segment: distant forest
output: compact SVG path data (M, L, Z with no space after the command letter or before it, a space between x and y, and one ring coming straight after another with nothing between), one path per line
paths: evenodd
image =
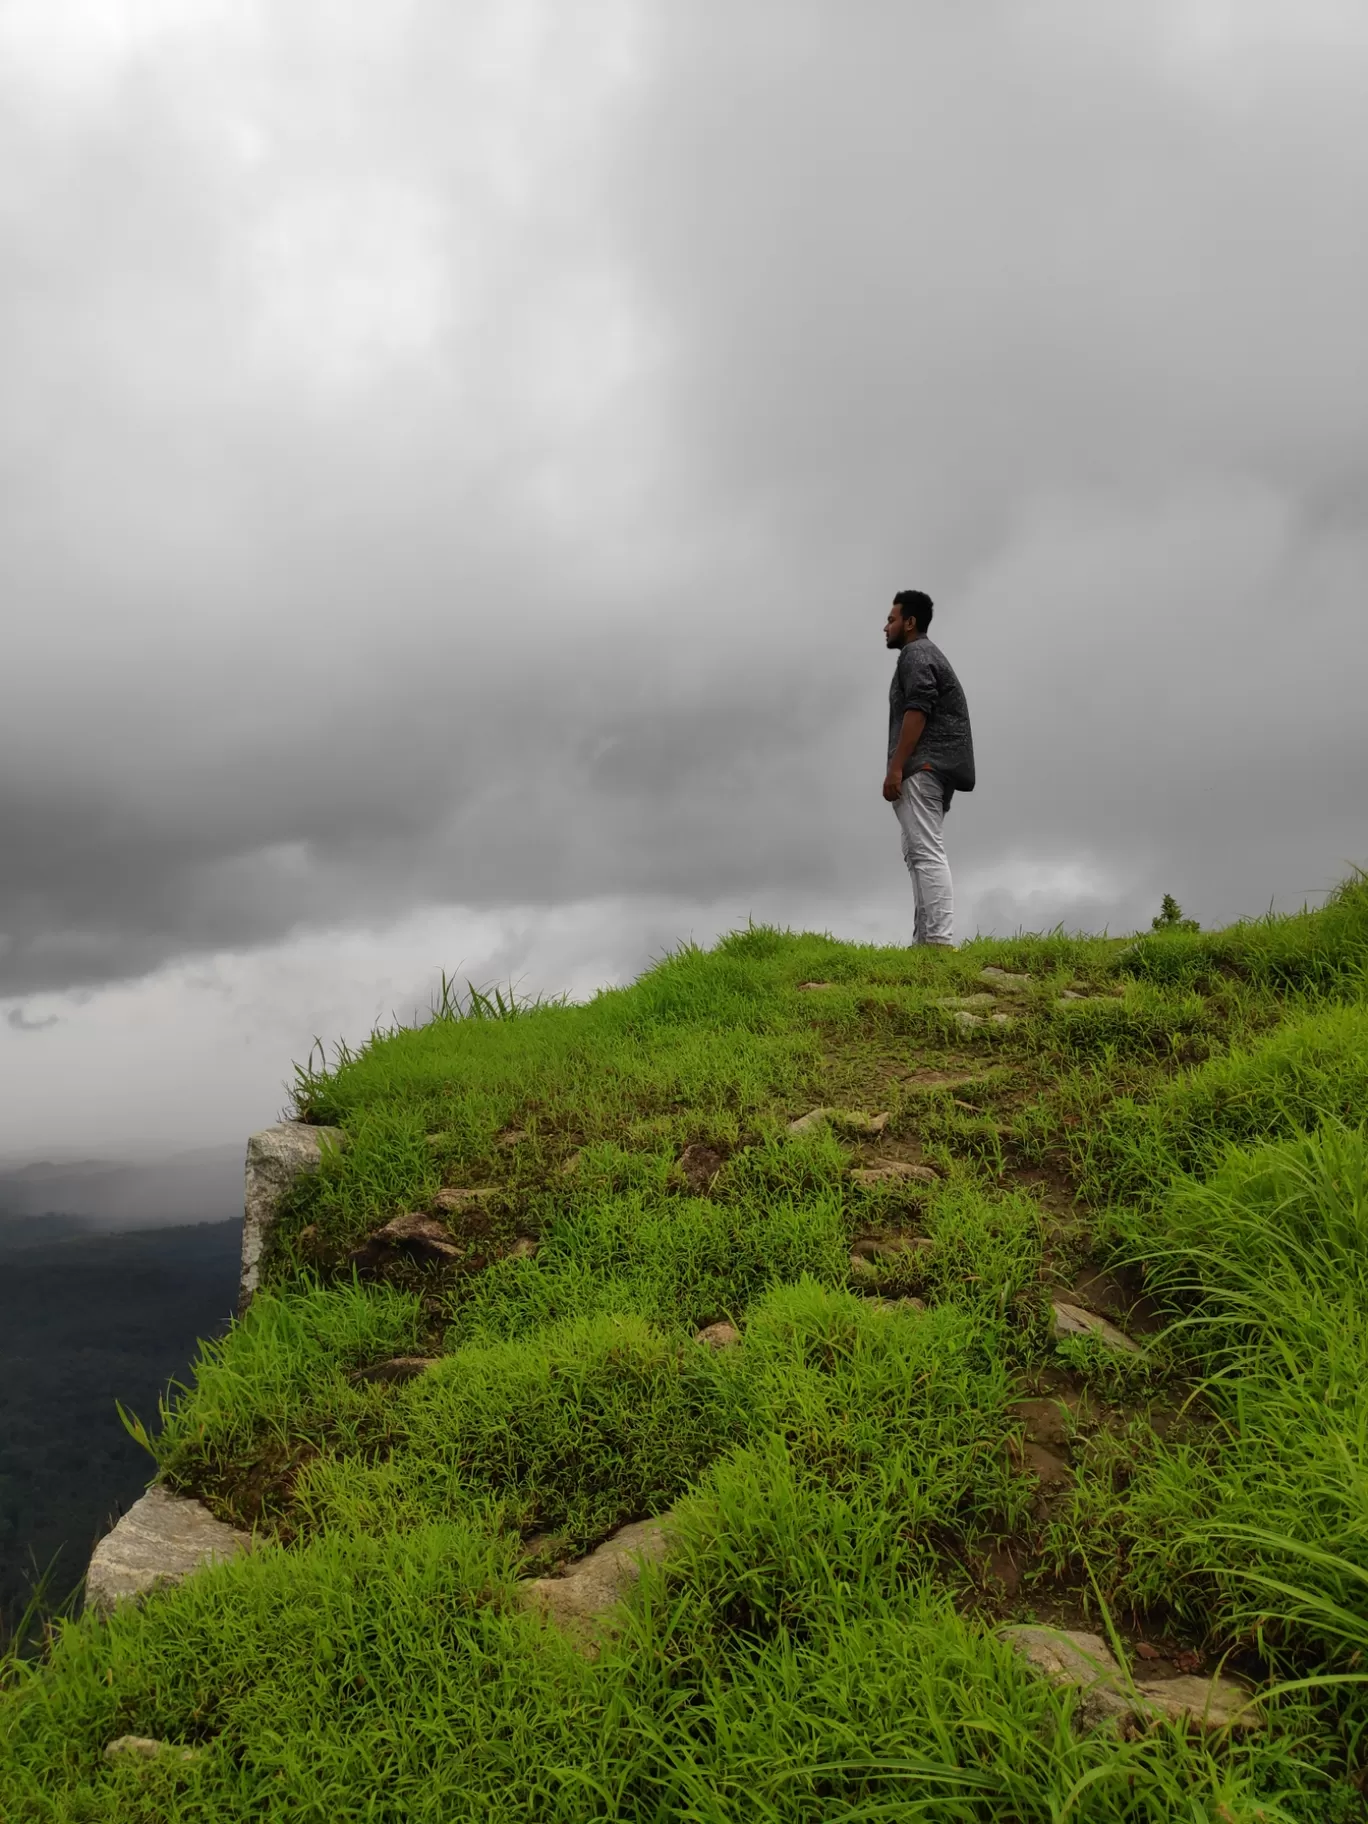
M52 1569L44 1606L53 1609L78 1585L94 1542L143 1490L152 1475L152 1459L124 1432L115 1401L155 1422L159 1398L173 1379L184 1379L200 1339L222 1334L236 1299L241 1227L239 1220L116 1234L91 1232L79 1218L0 1214L0 1641L7 1638L31 1594L36 1573Z

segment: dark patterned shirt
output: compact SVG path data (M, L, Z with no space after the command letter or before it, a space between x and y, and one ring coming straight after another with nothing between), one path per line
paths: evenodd
M941 650L925 635L907 644L899 653L891 686L888 755L891 760L901 733L904 716L909 711L923 711L927 724L904 773L928 766L951 790L973 791L976 782L971 727L965 694L953 669Z

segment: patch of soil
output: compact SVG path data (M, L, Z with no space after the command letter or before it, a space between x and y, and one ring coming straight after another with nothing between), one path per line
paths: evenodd
M927 1068L900 1075L899 1080L904 1089L921 1090L956 1089L980 1082L983 1072L957 1072L940 1069Z
M712 1185L725 1160L725 1155L719 1149L700 1143L692 1143L685 1147L678 1162L679 1168L690 1190L696 1195L705 1195Z
M214 1516L243 1529L263 1532L287 1545L295 1541L296 1529L288 1516L296 1480L302 1469L319 1454L317 1446L298 1440L289 1446L278 1443L262 1445L260 1453L248 1466L201 1474L187 1491L200 1499Z

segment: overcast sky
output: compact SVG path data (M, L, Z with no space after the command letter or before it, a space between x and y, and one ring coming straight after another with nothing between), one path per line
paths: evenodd
M882 784L889 665L880 626L895 588L924 586L972 707L981 785L948 820L962 935L1055 925L1135 929L1169 890L1206 923L1316 898L1368 850L1368 8L1347 0L475 0L0 0L0 553L6 689L0 761L0 1155L202 1144L273 1119L294 1057L426 1002L439 967L580 994L753 915L901 941L912 905Z

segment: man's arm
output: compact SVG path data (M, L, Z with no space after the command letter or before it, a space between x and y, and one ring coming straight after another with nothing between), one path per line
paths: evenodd
M883 797L890 802L896 801L899 796L905 767L910 760L926 726L926 714L919 710L908 710L904 716L899 738L893 754L890 759L883 787Z

